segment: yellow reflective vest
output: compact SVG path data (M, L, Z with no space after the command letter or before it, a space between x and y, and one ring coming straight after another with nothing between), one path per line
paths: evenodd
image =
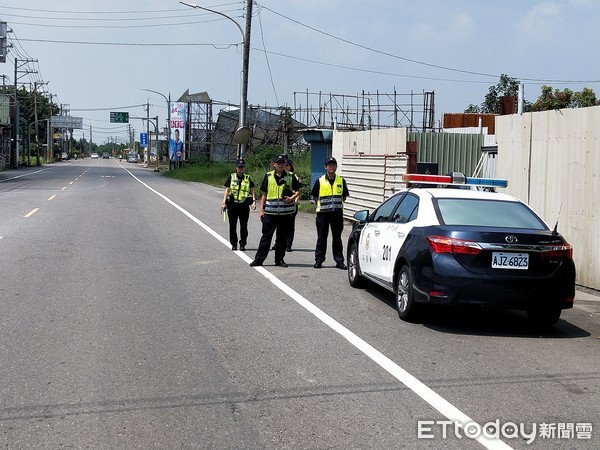
M329 181L325 175L319 178L319 197L317 204L316 212L325 212L343 210L343 181L342 177L336 174L333 186Z
M243 203L250 195L250 175L244 174L241 182L238 178L237 173L233 173L231 176L230 187L230 193L235 203Z
M295 193L292 188L292 178L289 173L283 178L284 183L278 185L275 179L275 170L267 173L268 180L267 189L267 193L264 210L265 214L278 215L294 214L296 206L294 202L285 203L283 199L284 196L291 196Z

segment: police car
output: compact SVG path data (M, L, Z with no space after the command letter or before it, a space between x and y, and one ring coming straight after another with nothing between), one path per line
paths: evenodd
M411 185L387 199L372 212L365 210L355 212L353 228L347 244L348 278L350 286L359 287L369 280L395 293L397 310L401 319L411 321L416 318L422 304L469 306L479 305L526 311L529 319L536 328L549 328L557 322L563 309L572 308L575 291L575 268L572 256L572 248L556 230L551 228L526 204L514 197L505 194L481 190L507 186L506 180L465 177L457 173L447 176L405 174L403 180Z

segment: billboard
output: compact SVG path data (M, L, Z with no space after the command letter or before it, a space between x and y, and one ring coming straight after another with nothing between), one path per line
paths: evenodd
M169 159L173 161L185 161L185 152L184 148L185 140L185 128L187 103L179 102L170 102L170 125L171 135L169 139Z

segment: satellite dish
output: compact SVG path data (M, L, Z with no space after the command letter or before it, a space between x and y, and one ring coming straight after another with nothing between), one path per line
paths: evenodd
M234 135L234 139L236 143L241 144L246 144L249 140L251 135L251 131L249 127L239 127L236 131Z

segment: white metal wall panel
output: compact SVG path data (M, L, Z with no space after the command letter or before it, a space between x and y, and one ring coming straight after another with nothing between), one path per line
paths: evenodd
M496 135L498 143L497 176L509 179L509 185L506 192L527 201L552 227L558 220L558 229L574 248L574 257L577 270L577 284L600 290L600 157L600 106L588 108L568 109L497 117L496 122Z
M332 141L332 154L337 159L341 159L343 155L395 155L399 152L405 153L406 149L406 139L407 133L405 128L395 128L391 129L385 129L365 131L334 131Z

